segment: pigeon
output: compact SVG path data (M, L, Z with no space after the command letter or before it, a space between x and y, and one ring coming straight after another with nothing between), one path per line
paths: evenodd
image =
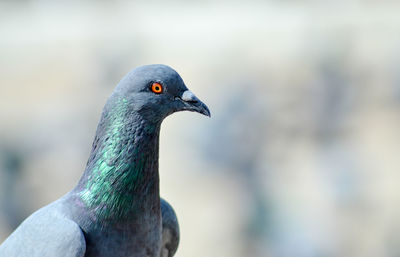
M174 255L179 243L179 227L175 212L166 200L159 197L159 171L158 167L160 126L164 118L175 112L188 110L211 117L207 106L188 89L179 74L169 66L158 64L137 67L128 73L118 84L106 103L101 116L85 170L76 187L59 199L35 212L25 220L17 228L0 246L0 257L84 257L170 257Z

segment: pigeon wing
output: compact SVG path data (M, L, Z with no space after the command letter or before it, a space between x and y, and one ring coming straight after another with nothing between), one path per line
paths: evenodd
M162 225L162 245L161 250L160 257L172 257L175 253L178 247L180 234L179 231L179 226L176 215L172 207L168 202L161 198Z
M82 257L85 255L86 245L84 234L79 226L73 221L58 213L53 209L48 206L39 210L26 219L0 246L0 257L75 257Z

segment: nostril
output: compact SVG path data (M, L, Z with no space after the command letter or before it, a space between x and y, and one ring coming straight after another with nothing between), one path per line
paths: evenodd
M184 100L183 101L188 103L195 104L199 102L200 101L196 98L186 99L179 98L181 97L174 97L174 99L175 101L180 100L180 101Z
M197 103L198 101L197 97L189 90L184 91L181 97L182 100L189 103Z

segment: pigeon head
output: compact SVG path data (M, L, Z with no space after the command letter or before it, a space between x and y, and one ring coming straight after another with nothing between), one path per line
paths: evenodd
M177 72L169 66L163 65L145 65L137 68L128 73L120 82L116 88L112 97L123 98L129 106L130 110L138 114L146 120L153 121L161 121L170 114L180 111L191 111L200 113L210 117L210 112L207 106L196 97L186 86L184 82Z

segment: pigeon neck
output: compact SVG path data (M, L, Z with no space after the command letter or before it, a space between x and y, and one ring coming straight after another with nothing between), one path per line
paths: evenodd
M135 111L129 111L126 101L121 100L110 110L106 106L97 129L96 135L85 172L79 183L78 188L80 198L87 208L92 210L97 219L115 219L119 220L149 211L156 211L159 206L159 184L158 163L160 123L152 124L144 120Z

